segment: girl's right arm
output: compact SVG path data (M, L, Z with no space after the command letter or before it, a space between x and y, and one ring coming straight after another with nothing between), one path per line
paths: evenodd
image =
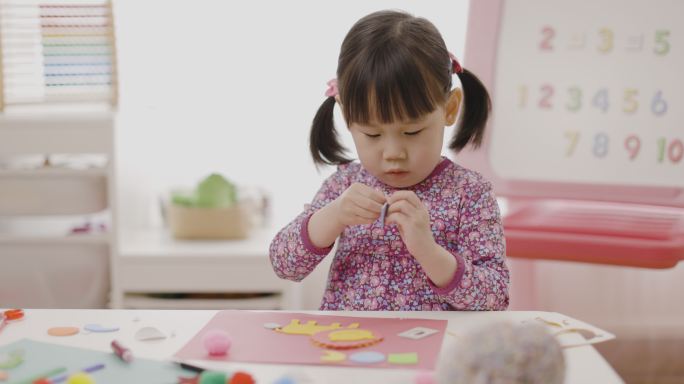
M279 277L295 281L300 281L310 273L330 251L335 240L346 226L365 223L372 223L379 215L384 197L382 193L362 184L355 183L351 185L348 166L338 166L337 172L328 178L318 192L310 205L306 206L304 211L276 235L270 246L269 254L272 266Z

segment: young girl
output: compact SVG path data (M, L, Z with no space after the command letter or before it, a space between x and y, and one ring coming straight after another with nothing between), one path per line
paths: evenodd
M343 41L338 62L337 80L331 80L326 96L313 121L309 148L316 163L337 165L337 172L328 178L305 210L277 234L270 246L271 263L278 277L300 282L327 256L337 238L337 247L320 308L324 310L502 310L508 307L509 274L505 261L505 245L499 210L490 184L475 172L456 165L441 155L445 126L454 125L461 106L465 104L460 124L449 146L457 152L469 144L480 145L490 105L488 92L474 75L461 67L447 50L440 34L429 21L396 11L380 11L364 17L353 26ZM337 140L333 119L334 104L340 106L359 156L360 164L344 157L345 150ZM463 89L452 88L452 75L458 75Z

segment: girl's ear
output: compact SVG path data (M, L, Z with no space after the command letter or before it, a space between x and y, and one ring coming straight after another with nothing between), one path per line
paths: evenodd
M453 125L456 121L461 104L463 94L461 88L456 88L451 91L446 103L445 113L445 117L446 125L449 126Z

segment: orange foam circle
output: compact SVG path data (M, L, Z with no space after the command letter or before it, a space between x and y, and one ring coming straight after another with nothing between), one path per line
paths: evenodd
M79 328L75 327L53 327L48 329L48 334L52 336L70 336L79 333Z

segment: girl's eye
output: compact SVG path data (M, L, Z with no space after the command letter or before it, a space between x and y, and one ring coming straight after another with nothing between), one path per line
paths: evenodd
M421 130L410 132L405 132L405 134L411 136L416 135L423 131L423 129L419 129Z
M367 137L372 138L377 138L381 135L379 134L370 134L364 133Z

